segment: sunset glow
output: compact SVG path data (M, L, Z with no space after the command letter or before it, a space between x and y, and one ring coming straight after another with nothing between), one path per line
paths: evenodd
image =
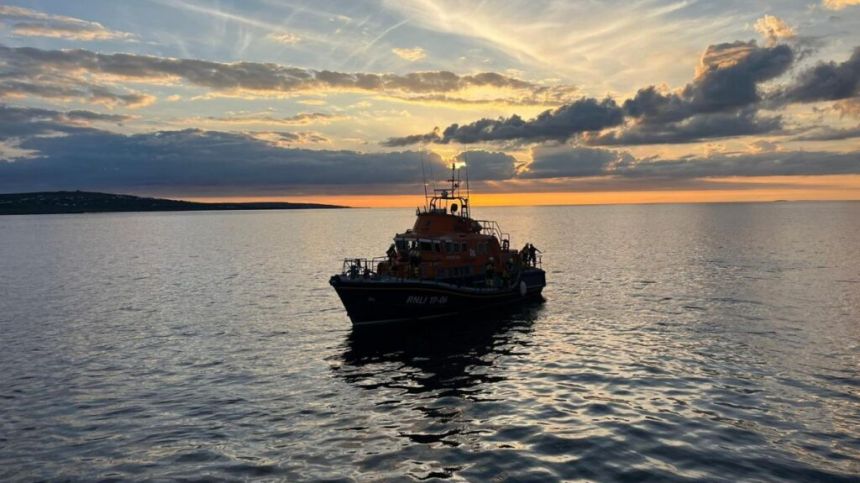
M667 203L748 202L838 200L860 200L860 175L843 176L795 177L770 177L753 181L735 178L718 181L755 184L755 186L745 189L672 190L585 192L538 192L490 193L474 194L471 199L474 206L571 205ZM422 206L424 202L422 195L319 195L313 196L229 197L194 197L189 200L204 202L256 202L260 201L315 202L355 207L380 208L411 208ZM786 189L786 183L793 186Z

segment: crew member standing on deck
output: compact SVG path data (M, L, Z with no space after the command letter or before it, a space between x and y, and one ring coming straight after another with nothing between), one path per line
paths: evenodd
M486 286L490 287L494 286L495 271L494 266L494 260L491 256L486 264L485 270L486 280Z
M534 246L535 245L529 243L528 246L528 255L530 264L534 267L538 266L537 265L537 253L543 253L538 249Z
M420 272L421 256L417 244L413 241L412 246L409 251L409 262L412 270L412 274L415 278L419 278Z

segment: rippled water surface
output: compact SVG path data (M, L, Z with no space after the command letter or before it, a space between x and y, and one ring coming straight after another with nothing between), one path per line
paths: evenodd
M519 245L528 238L543 250L548 279L545 303L441 326L355 333L327 280L345 256L382 255L394 233L412 225L413 210L373 210L116 214L1 217L0 226L0 480L73 479L276 479L291 480L446 479L479 481L626 480L853 480L860 470L860 203L782 203L772 204L510 208L475 208L480 218L497 219Z

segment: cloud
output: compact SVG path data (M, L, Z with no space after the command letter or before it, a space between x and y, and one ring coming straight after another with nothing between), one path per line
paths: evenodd
M584 143L592 145L628 145L673 144L697 142L708 139L732 137L773 133L782 129L781 116L760 116L754 108L745 108L735 111L698 114L677 122L664 123L652 122L635 124L628 128L600 133L585 133L581 139Z
M779 145L773 142L761 139L749 144L750 150L755 153L777 151L780 149Z
M155 97L147 94L136 92L118 93L99 85L89 84L69 79L62 83L50 82L38 82L34 83L11 79L0 80L0 99L27 97L34 96L52 99L69 100L79 99L84 101L109 107L114 107L120 105L130 108L138 108L148 106L155 102Z
M792 102L809 102L846 99L860 94L860 47L856 47L849 59L842 63L828 62L822 62L800 73L793 82L773 97L776 101L785 103Z
M719 112L730 112L755 105L763 99L759 91L759 84L783 75L794 62L794 52L788 45L758 46L755 41L737 42L710 45L702 55L694 80L678 91L668 92L655 86L650 86L640 89L634 97L625 101L623 106L627 115L643 123L668 123L677 122L696 115Z
M813 129L811 132L798 136L793 139L795 141L830 141L856 138L860 137L860 126L855 126L857 127L841 129L829 127L821 127Z
M467 100L474 93L485 96L487 92L495 92L499 101L517 102L522 99L560 103L572 90L565 86L543 86L512 77L492 72L487 72L470 75L459 75L446 71L417 72L405 74L348 73L324 70L312 70L267 63L247 62L225 63L201 60L168 58L131 54L104 54L81 49L71 50L45 50L27 47L13 48L0 45L0 59L7 79L34 84L52 83L59 86L72 80L79 83L86 79L92 82L102 79L114 80L118 78L139 83L162 84L166 82L181 82L208 89L220 95L253 96L287 96L335 91L362 92L388 96L409 101L422 96L444 94L456 94Z
M38 152L32 150L28 150L20 148L20 139L12 138L7 140L0 140L0 162L12 159L22 159L31 158L37 156Z
M312 132L290 132L268 131L262 131L260 132L255 132L245 133L250 137L267 142L275 146L282 147L290 147L296 145L327 143L331 141L320 133Z
M0 163L0 192L69 189L162 193L217 193L221 195L335 189L340 193L367 190L369 185L399 190L422 179L421 163L429 164L429 173L443 173L446 168L438 154L410 151L383 153L363 153L346 150L311 150L294 146L327 141L316 134L269 131L254 133L207 131L192 129L126 135L92 127L94 122L123 122L124 116L86 111L59 112L43 109L0 106L0 151L8 162ZM501 152L473 151L459 154L458 159L467 161L471 180L478 183L507 180L518 182L534 179L567 179L601 177L611 179L647 180L640 186L649 187L651 180L684 180L735 177L847 174L860 174L860 152L771 151L740 153L717 153L702 157L689 156L671 159L648 158L638 159L625 151L577 146L543 146L532 149L533 162L522 168L514 157Z
M713 112L728 109L747 106L761 100L758 90L758 84L775 78L785 73L794 61L794 53L788 45L778 45L766 47L758 47L755 41L745 42L738 41L709 46L703 55L694 80L681 91L681 98L688 103L694 112Z
M604 149L564 145L560 146L539 146L532 149L532 156L533 160L524 171L520 172L520 177L525 178L587 177L605 175L612 166L624 160L633 159L628 153Z
M417 152L363 153L346 150L319 150L301 149L296 145L326 143L327 139L318 133L267 131L251 133L208 131L194 129L152 132L128 135L95 128L94 123L121 123L129 116L77 110L65 112L43 109L0 105L0 143L6 147L0 150L6 162L0 162L0 192L47 189L153 190L163 192L212 192L221 194L253 192L257 189L298 189L303 186L342 185L383 185L421 182L421 162L432 171L442 173L445 167L438 154ZM473 180L496 179L513 172L512 157L499 153L479 154L469 156Z
M498 141L536 142L543 141L563 141L581 132L597 130L619 125L623 120L623 110L611 99L582 98L572 103L552 110L544 111L533 119L525 120L516 114L509 118L489 119L485 118L466 125L453 124L447 127L440 137L435 131L427 134L388 139L383 144L387 146L396 146L425 141L440 143L456 142L463 144Z
M860 0L823 0L823 6L828 9L835 10L840 10L845 8L849 6L860 5Z
M221 194L252 192L259 188L287 188L311 185L355 185L417 182L421 180L421 159L429 157L429 162L442 163L438 156L415 152L377 153L367 154L351 151L312 150L282 147L275 138L259 139L251 135L189 129L129 135L97 130L89 130L57 137L31 137L20 144L22 149L37 151L39 156L0 164L0 191L22 191L46 189L88 189L121 191L149 189L188 192L215 191ZM291 135L284 135L281 140L291 140Z
M6 140L14 138L25 139L59 133L79 133L91 130L90 125L99 122L118 124L131 119L131 116L115 114L106 114L83 110L75 110L64 112L37 108L13 107L0 104L0 140Z
M795 32L789 25L779 18L771 15L765 15L758 19L754 25L755 30L761 34L769 43L774 44L781 40L795 37Z
M0 22L9 22L13 34L19 36L32 36L57 38L86 41L102 40L133 39L133 34L108 29L99 23L70 17L49 14L21 7L9 6L0 6Z
M64 113L59 116L59 119L65 119L74 122L101 122L120 123L132 119L132 116L116 114L107 114L84 110L72 110Z
M428 104L459 105L471 106L476 105L511 105L534 106L556 105L565 102L571 98L578 88L570 86L546 86L527 91L522 91L518 94L511 92L505 93L504 97L496 96L484 96L471 98L455 95L440 94L418 95L409 95L407 101Z
M456 157L458 161L465 162L468 167L468 175L470 180L504 180L513 178L516 174L517 159L511 155L501 152L494 152L479 150L472 150L459 153Z
M267 35L267 38L271 40L279 43L286 44L290 45L298 43L301 39L298 35L288 32L274 32Z
M442 141L439 128L437 127L432 131L425 134L418 134L401 137L396 137L390 138L380 143L382 145L388 147L400 147L418 144L438 143Z
M247 114L228 116L193 117L182 120L187 123L196 122L210 122L222 124L234 124L238 125L257 124L288 126L302 126L316 124L325 124L349 118L346 116L317 112L304 112L292 116L282 117L278 117L262 114Z
M705 156L686 156L668 159L656 157L638 159L625 151L589 148L578 146L537 147L533 151L533 161L519 176L523 178L572 178L606 176L621 179L665 179L684 180L738 177L835 175L848 174L860 174L860 152L794 151L783 151L772 149L758 149L751 152L715 153Z
M833 108L840 113L840 117L844 117L846 116L860 119L860 97L856 97L854 98L846 99L835 103Z
M610 172L614 175L631 178L658 178L691 179L738 177L839 175L844 174L860 174L860 152L841 153L837 152L791 151L771 151L769 152L725 154L719 153L704 157L688 157L664 160L638 160L621 163Z
M383 144L387 146L401 146L422 142L450 143L507 142L523 142L564 141L580 134L590 144L648 144L690 142L707 138L757 134L781 129L780 117L757 117L757 104L762 100L758 86L785 73L794 61L794 53L788 45L758 46L755 41L739 42L710 45L702 55L694 80L678 91L670 92L651 86L639 90L634 97L625 101L620 108L612 98L603 99L583 98L555 109L546 111L533 120L526 121L517 115L499 119L482 119L465 125L453 124L444 129L440 135L436 132L387 139ZM616 127L617 130L600 134L595 132ZM626 117L628 123L622 127Z
M418 47L413 48L393 48L392 51L393 53L402 59L412 62L420 60L426 57L426 54L423 48Z

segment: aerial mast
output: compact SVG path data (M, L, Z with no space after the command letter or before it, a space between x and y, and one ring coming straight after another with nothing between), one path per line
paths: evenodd
M466 197L467 199L470 197L470 193L469 174L469 166L470 165L466 164L466 185L467 193Z
M427 210L428 201L427 184L425 168L424 164L425 150L422 150L421 160L422 176L423 180L424 196L424 206L426 212Z
M468 201L470 197L469 169L469 162L468 164L466 153L463 153L463 162L465 166L466 172L466 189L467 191L464 204L463 210L463 214L468 217L471 217L470 213Z

